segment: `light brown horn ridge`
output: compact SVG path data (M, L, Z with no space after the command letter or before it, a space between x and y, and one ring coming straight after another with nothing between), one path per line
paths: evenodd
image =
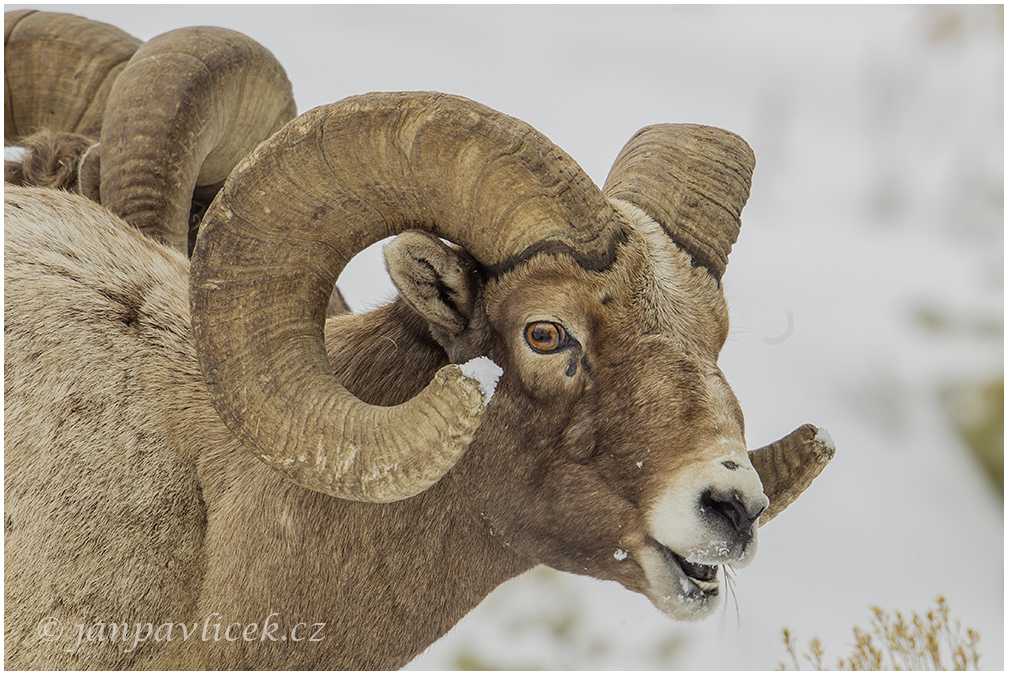
M836 453L833 441L826 431L810 424L805 424L780 440L748 453L751 463L760 476L764 491L770 502L760 518L760 524L765 525L778 515L805 491Z
M101 203L147 234L188 253L189 220L194 190L199 186L219 186L242 157L297 114L291 86L282 67L268 50L240 33L219 28L195 27L175 30L153 38L138 49L110 92L101 138Z
M471 441L485 409L474 380L463 376L458 366L448 366L414 399L392 408L369 406L352 397L332 376L323 342L323 315L336 278L351 257L371 243L410 229L422 229L461 245L485 267L504 269L536 253L567 252L592 270L608 266L625 226L599 190L570 157L525 123L460 97L431 93L393 93L355 97L304 113L250 154L236 167L204 219L193 256L190 290L195 343L212 402L231 431L264 462L298 484L339 497L388 502L422 492L449 470Z
M711 127L685 124L661 124L644 128L631 138L616 159L604 186L604 192L608 198L626 201L638 207L659 223L674 242L690 255L693 263L707 269L716 280L720 280L726 268L729 253L739 234L741 212L748 198L755 158L751 149L742 138L730 132Z
M112 85L142 41L113 26L72 15L31 10L5 11L4 48L4 78L5 90L4 135L5 145L16 145L20 139L43 130L60 131L86 135L97 140L101 127L106 104Z

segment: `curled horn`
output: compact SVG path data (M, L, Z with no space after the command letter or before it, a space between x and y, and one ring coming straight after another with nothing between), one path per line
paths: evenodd
M138 49L111 89L101 136L101 203L147 234L187 253L189 249L190 212L196 188L211 186L214 193L242 157L296 115L291 86L282 67L268 50L242 34L220 28L196 27L171 31L150 40Z
M603 190L609 199L626 201L641 209L659 223L674 242L690 256L693 264L704 268L718 281L724 273L730 251L739 234L741 212L748 198L755 159L752 151L743 139L727 131L704 126L663 124L643 128L627 143L615 161ZM766 524L788 506L807 488L833 456L834 448L829 436L812 425L804 425L782 439L750 453L751 462L759 475L770 503L761 516L761 524Z
M807 423L780 440L748 453L751 463L759 475L770 504L761 515L760 524L765 525L778 515L805 491L833 457L835 452L834 444L827 431Z
M741 212L748 198L755 159L752 151L743 139L725 130L696 125L663 124L644 128L631 138L617 157L604 186L604 192L608 198L626 201L638 207L659 223L674 242L690 255L693 264L707 269L716 280L720 280L727 265L729 253L739 234Z
M5 12L4 49L4 76L5 90L4 135L5 145L16 145L22 138L43 130L68 132L98 138L108 97L114 81L143 42L112 26L73 15L29 10Z
M300 485L343 498L382 502L405 498L427 489L452 467L471 442L485 409L475 382L452 364L440 370L430 385L410 401L389 408L364 405L332 377L323 342L323 322L328 296L340 271L354 254L373 242L409 229L422 229L462 245L486 268L502 270L540 252L564 252L591 268L606 268L622 231L621 221L599 190L573 160L528 125L464 98L432 93L401 93L358 96L301 115L239 163L204 219L193 256L190 296L196 345L209 395L223 420L246 447L281 474Z

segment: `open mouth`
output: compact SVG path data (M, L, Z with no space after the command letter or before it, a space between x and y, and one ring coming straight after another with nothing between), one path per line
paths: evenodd
M685 594L694 596L698 592L706 597L718 596L719 584L717 577L719 566L715 566L693 563L685 559L660 543L653 542L673 574L680 579L680 584Z

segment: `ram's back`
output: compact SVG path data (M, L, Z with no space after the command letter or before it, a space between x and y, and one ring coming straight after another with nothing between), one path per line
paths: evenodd
M186 455L171 422L174 410L200 400L198 366L190 345L185 259L149 241L93 203L63 192L5 187L5 456L5 643L8 669L41 665L75 668L144 666L148 658L146 647L117 641L89 641L86 632L97 623L154 623L184 621L194 609L203 565L201 553L207 518L195 461Z

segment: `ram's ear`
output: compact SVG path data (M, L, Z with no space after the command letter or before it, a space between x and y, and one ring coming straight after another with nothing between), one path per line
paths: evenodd
M430 323L443 328L455 335L460 334L469 324L480 289L479 266L473 258L462 249L451 247L435 236L419 231L411 231L399 235L384 250L387 269L400 294L409 305Z

